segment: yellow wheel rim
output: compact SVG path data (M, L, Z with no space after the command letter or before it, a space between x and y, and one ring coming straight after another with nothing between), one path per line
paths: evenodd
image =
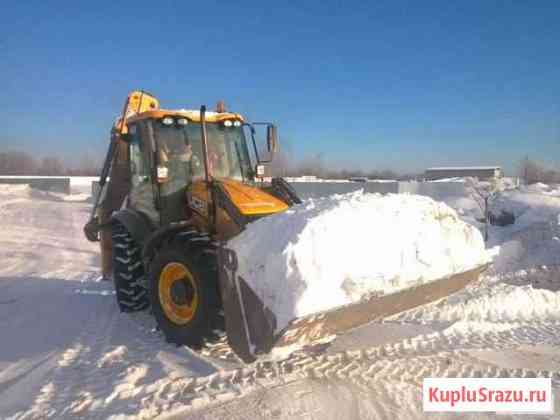
M196 312L199 302L199 295L197 286L193 276L186 266L180 263L174 262L166 265L160 273L158 289L159 293L159 299L163 310L168 319L174 323L180 325L186 324L192 320Z

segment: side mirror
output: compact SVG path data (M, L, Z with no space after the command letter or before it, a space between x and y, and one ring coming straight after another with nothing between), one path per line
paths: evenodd
M278 150L278 143L277 128L275 125L271 124L267 126L267 144L268 152L272 153L272 154L277 152Z

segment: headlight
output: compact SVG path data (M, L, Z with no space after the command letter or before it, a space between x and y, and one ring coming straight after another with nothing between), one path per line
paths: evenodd
M188 119L184 118L178 118L180 119L176 119L178 120L176 121L178 125L183 126L187 125L188 123Z
M162 119L162 124L169 126L173 124L174 123L174 119L171 117L166 117Z
M225 120L223 123L225 127L231 127L233 124L234 123L230 120Z
M237 120L235 122L234 120L234 125L235 127L239 127L241 126L241 122Z

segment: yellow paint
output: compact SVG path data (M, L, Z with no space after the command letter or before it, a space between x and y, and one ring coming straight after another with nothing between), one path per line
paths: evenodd
M127 118L132 112L137 114L145 112L159 109L159 102L156 98L145 92L139 91L134 91L129 94L129 99L128 108L126 114L125 114Z
M158 285L159 299L164 312L168 319L178 325L184 325L191 321L195 314L199 303L199 294L197 286L192 274L184 264L174 262L166 265L160 274ZM171 290L174 283L179 281L187 283L187 285L193 289L194 293L191 302L179 305L173 301L171 294Z
M156 98L145 92L141 91L132 91L128 96L121 116L115 123L115 129L121 134L125 134L128 132L127 121L134 115L144 113L159 109L159 102ZM125 124L123 124L123 117L125 120Z
M218 180L224 187L235 205L243 215L250 216L270 214L281 212L287 210L289 206L284 202L260 189L235 180L219 178Z
M244 184L241 182L229 179L220 178L216 180L222 184L229 195L234 205L239 209L240 213L246 216L263 216L278 213L284 211L289 208L287 204L264 191L256 187ZM190 199L191 205L195 211L193 213L192 220L198 230L203 232L210 233L208 214L208 204L211 199L205 180L198 180L193 183L189 189ZM228 215L223 209L218 207L216 217L216 233L213 235L215 239L222 240L229 240L235 236L240 232L239 227Z
M220 182L230 197L234 205L239 209L240 213L246 216L269 215L287 210L289 206L284 202L280 200L268 193L256 187L245 184L239 181L225 178L217 178L216 181ZM196 180L192 185L190 189L191 195L191 202L195 210L205 216L207 215L207 204L211 199L206 183L202 180Z
M201 180L196 180L192 185L190 189L190 196L191 206L194 210L192 216L192 220L197 230L211 234L209 226L208 204L211 200L209 192L205 181ZM217 232L211 236L218 240L228 240L238 234L240 230L236 223L230 219L226 212L219 207L217 210L215 227Z

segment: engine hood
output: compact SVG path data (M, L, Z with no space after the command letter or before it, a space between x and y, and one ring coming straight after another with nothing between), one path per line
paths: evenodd
M287 210L289 206L282 201L258 188L250 186L235 180L227 179L218 179L228 194L235 205L243 215L248 216L267 215L281 212Z

